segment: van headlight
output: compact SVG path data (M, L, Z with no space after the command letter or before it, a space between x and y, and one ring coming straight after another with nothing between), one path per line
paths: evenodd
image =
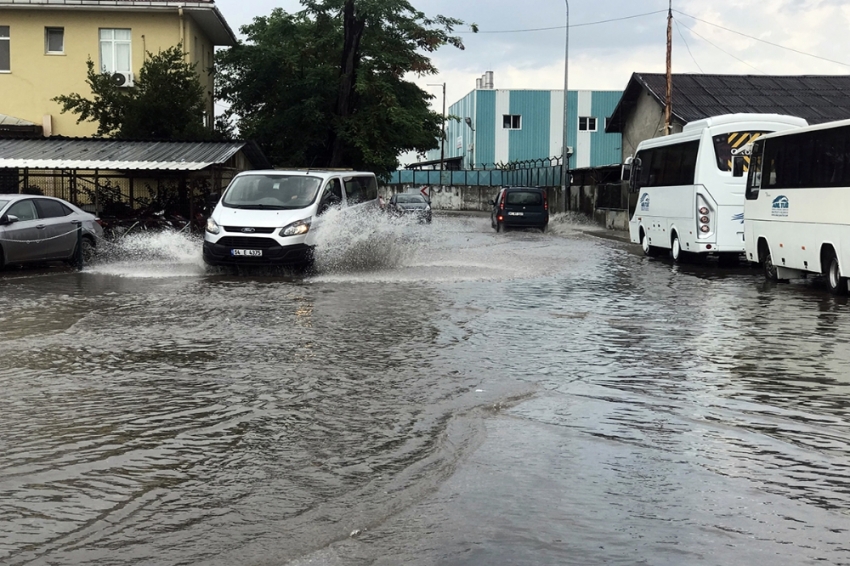
M299 220L281 229L279 233L280 236L288 236L301 235L305 234L309 231L311 224L311 220Z
M211 218L209 218L206 225L206 231L212 234L220 234L221 230L220 226Z

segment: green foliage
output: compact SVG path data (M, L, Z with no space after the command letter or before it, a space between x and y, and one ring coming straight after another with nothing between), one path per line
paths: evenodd
M437 72L427 54L447 44L463 49L460 39L450 34L462 21L438 16L430 20L404 0L300 0L305 9L292 15L276 8L268 17L259 17L241 30L248 41L217 55L217 97L229 104L228 117L234 118L242 136L257 140L274 165L281 167L338 166L370 170L382 175L397 168L399 155L408 150L425 151L438 146L442 117L428 106L434 96L403 78L406 74L431 75Z
M94 98L88 99L76 93L58 96L52 99L60 104L62 113L71 112L79 115L77 123L88 121L98 123L97 137L109 136L121 138L154 139L202 139L210 137L210 133L203 125L205 104L203 87L196 73L194 64L186 63L182 47L178 45L148 56L140 71L134 87L128 88L115 85L108 74L95 72L94 62L87 60L87 82Z

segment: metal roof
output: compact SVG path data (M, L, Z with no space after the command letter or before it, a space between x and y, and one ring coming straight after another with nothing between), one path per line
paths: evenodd
M0 168L111 170L118 171L147 170L198 171L214 165L223 165L241 149L255 168L269 168L269 163L257 145L249 141L213 141L191 142L161 141L132 141L105 139L52 137L37 139L0 139Z
M11 116L0 114L0 126L30 127L37 125L33 123L19 118Z
M674 74L672 78L673 118L682 123L717 115L739 113L775 113L801 117L814 124L850 118L850 75L811 75L789 76ZM622 132L628 115L635 106L639 95L647 91L663 108L666 95L666 76L662 73L633 73L620 101L608 121L607 132Z

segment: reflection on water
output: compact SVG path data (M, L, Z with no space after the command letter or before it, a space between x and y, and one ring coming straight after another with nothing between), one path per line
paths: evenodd
M315 275L264 272L238 276L203 269L196 240L172 235L126 243L126 251L78 273L61 269L17 271L0 277L0 384L4 393L0 422L0 563L13 564L384 563L388 564L597 563L789 563L850 561L845 539L850 523L850 448L847 301L829 296L819 285L764 285L759 274L743 266L718 272L710 266L675 266L639 257L622 244L583 236L584 226L556 217L549 233L494 233L484 217L436 217L431 227L378 220L368 239L356 225L333 221Z

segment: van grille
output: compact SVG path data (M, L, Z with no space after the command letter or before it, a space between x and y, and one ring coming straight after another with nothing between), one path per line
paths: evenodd
M271 249L280 245L274 239L267 238L232 236L227 236L218 240L217 244L232 248Z
M270 234L274 232L275 228L253 227L228 226L224 226L224 227L225 232L233 232L242 233L245 228L249 233L265 234Z

